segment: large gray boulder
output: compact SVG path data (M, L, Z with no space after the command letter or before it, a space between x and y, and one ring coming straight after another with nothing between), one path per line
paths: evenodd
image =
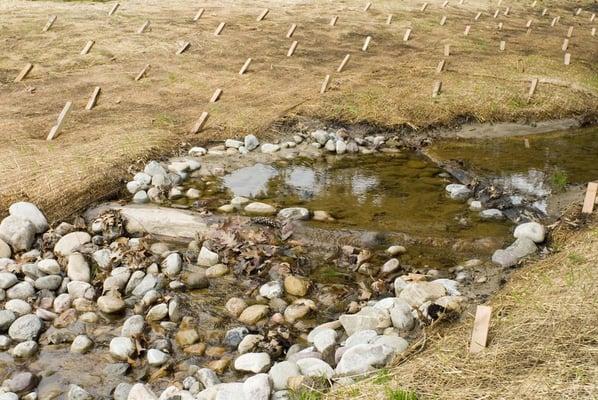
M337 375L357 375L367 373L385 365L389 360L393 353L393 349L390 347L383 344L360 344L347 349L343 354L337 366L335 371Z
M30 250L35 238L36 228L29 220L13 215L9 215L8 217L4 218L0 224L0 239L1 239L12 247L14 251L25 251Z
M380 330L389 327L392 323L388 311L371 307L365 307L356 314L346 314L341 316L339 319L348 336L363 330Z
M70 255L82 246L90 242L92 237L86 232L80 231L76 232L72 232L65 235L59 239L54 248L54 253L58 255L66 257Z
M16 319L11 325L8 331L9 336L16 341L23 341L36 340L39 336L42 330L43 326L42 322L40 318L33 314L27 314Z
M536 222L528 222L518 225L515 229L513 236L518 239L522 239L526 238L536 243L542 243L545 239L546 231L545 227L541 224Z
M36 233L43 233L47 230L49 226L46 218L36 205L28 202L18 202L13 204L9 208L9 214L18 217L28 220L35 226Z

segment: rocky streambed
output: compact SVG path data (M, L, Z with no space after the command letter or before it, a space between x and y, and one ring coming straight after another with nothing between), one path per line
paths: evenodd
M399 139L386 135L360 137L341 129L300 131L281 143L261 143L252 135L208 148L191 148L187 154L164 162L150 161L126 183L131 198L92 207L82 217L50 227L44 215L33 203L14 203L0 228L0 399L286 399L302 391L349 384L385 365L417 340L423 327L439 318L456 317L491 294L523 257L545 250L544 202L550 194L502 184L498 176L471 174L472 167L450 161L444 168L404 147Z

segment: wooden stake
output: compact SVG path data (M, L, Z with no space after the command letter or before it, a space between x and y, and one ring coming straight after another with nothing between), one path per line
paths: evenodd
M335 26L337 22L338 18L338 16L333 16L330 21L329 25L331 26Z
M135 78L135 81L139 81L145 74L149 68L150 66L150 64L146 64L144 67Z
M499 49L500 51L504 51L506 47L506 42L505 40L501 40L500 42Z
M119 3L115 3L113 7L110 10L108 14L108 16L112 16L116 11L119 7L120 5Z
M433 88L432 95L433 98L437 97L440 93L442 85L442 82L440 81L436 81L434 84Z
M42 31L43 32L47 32L53 25L57 18L57 16L50 16L48 20Z
M510 12L510 7L506 7L504 13L505 16L508 16Z
M186 51L190 46L190 42L184 42L181 47L177 50L176 54L179 55Z
M65 105L58 117L56 125L53 126L50 131L47 137L47 140L50 141L54 139L59 133L63 125L65 119L69 113L72 107L72 101L68 101Z
M203 111L199 118L190 131L191 134L195 134L199 132L202 128L206 121L208 117L208 112Z
M572 26L571 25L568 29L567 33L567 37L570 38L572 37L572 35L574 27Z
M440 26L444 26L446 22L447 18L447 16L445 15L443 15L440 21Z
M547 15L548 9L546 8L544 8L541 14L541 16L543 16Z
M581 14L582 10L582 8L578 8L576 11L575 16L576 14L576 16Z
M148 19L147 22L146 20L142 26L141 26L137 32L139 34L141 34L145 32L150 25L150 21Z
M569 39L567 38L566 37L563 41L562 47L562 51L566 51L568 49Z
M367 36L362 47L362 51L366 52L368 48L371 40L371 36Z
M326 91L328 87L330 79L330 75L326 75L324 80L322 83L320 91L320 94L324 94Z
M446 8L448 6L449 2L448 0L445 0L442 5L442 8Z
M363 10L365 12L367 12L370 8L372 4L371 2L368 2L365 6Z
M470 31L471 27L470 25L466 25L464 32L464 36L468 36L468 35Z
M531 147L530 144L529 139L525 138L524 140L524 144L525 148L529 149Z
M526 28L530 28L532 24L532 20L530 20L532 19L528 20L526 24Z
M293 35L297 27L297 25L293 23L290 27L286 35L286 38L291 38Z
M459 5L463 5L464 4L464 0L459 0Z
M564 65L570 65L571 56L570 53L565 53L564 58Z
M101 89L98 85L94 90L85 108L87 110L92 110L95 105L96 105Z
M527 99L527 102L530 102L531 99L534 94L537 87L539 81L538 78L533 78L531 81Z
M478 21L482 14L481 12L478 12L474 18L475 21Z
M216 36L220 35L225 26L225 22L221 22L217 27L214 33L214 36Z
M298 44L298 41L293 41L291 45L288 50L287 55L287 57L291 57L293 55Z
M475 319L471 338L470 349L470 353L477 353L481 351L486 347L487 343L487 339L490 322L491 315L492 311L492 307L482 305L478 305L477 307Z
M595 36L596 34L596 27L593 27L591 30L591 36Z
M386 21L386 24L389 25L391 24L393 18L393 14L389 14Z
M444 47L444 56L446 57L450 56L450 44L445 44Z
M200 19L204 12L204 8L200 8L196 14L193 19L193 22L197 22Z
M551 23L551 27L554 27L558 19L556 18L558 17L554 17Z
M437 74L441 73L444 69L445 64L445 60L444 59L440 61L437 66L436 71Z
M498 31L499 30L502 30L503 26L503 22L499 22L497 26Z
M33 68L33 64L29 63L27 64L26 64L17 76L14 81L16 83L26 78L26 77L32 69Z
M80 53L80 55L84 55L88 54L88 53L94 44L94 42L93 40L89 40L84 47Z
M252 58L248 58L241 68L239 72L239 75L243 75L247 70L252 61Z
M538 1L534 0L531 6L531 8L535 8L535 7L537 3L537 2Z
M213 94L209 102L212 103L214 103L219 100L220 97L222 93L222 89L218 88L217 88Z
M347 54L342 61L337 70L337 72L341 73L347 64L350 58L350 54Z
M405 32L403 39L404 42L407 42L409 40L411 33L411 28L408 28Z
M596 14L597 13L592 13L590 18L590 22L593 22L595 20Z
M593 211L595 203L595 199L597 194L598 188L598 182L589 182L587 188L586 194L584 200L582 209L582 213L587 214L591 214Z
M259 22L263 20L269 12L269 9L265 8L260 15L256 18L256 22Z
M427 8L428 4L426 1L422 6L421 8L421 12L425 12L426 8Z
M498 0L497 5L497 7L500 7L502 3L502 0Z

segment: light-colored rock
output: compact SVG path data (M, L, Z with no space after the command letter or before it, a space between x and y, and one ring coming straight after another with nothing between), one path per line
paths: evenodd
M197 261L198 265L208 267L215 265L219 262L219 258L218 254L210 250L205 247L202 247L199 254Z
M33 286L28 281L24 281L18 283L14 285L6 291L6 297L9 299L17 299L26 300L31 297L35 294L35 290Z
M270 368L271 362L270 357L268 353L245 353L237 358L234 363L234 368L239 371L245 371L249 372L258 373L266 372Z
M292 275L288 275L284 281L284 288L287 293L294 296L301 297L305 296L309 289L309 283L306 279L302 278Z
M415 324L415 318L413 317L412 308L406 301L402 300L401 302L398 302L389 310L392 323L393 326L399 330L408 331L414 328Z
M71 253L68 257L67 272L67 276L73 281L78 281L90 283L91 279L91 270L85 258L82 254L78 253Z
M189 151L188 153L190 156L197 157L207 154L207 150L203 147L192 147Z
M284 390L288 388L288 379L292 377L296 377L301 375L299 368L295 362L287 361L283 361L273 365L268 373L273 385L274 390Z
M3 309L5 310L0 310L0 332L6 332L11 325L16 319L17 317L13 311L7 310Z
M146 316L146 320L151 322L152 321L159 321L165 318L168 314L168 308L167 304L163 303L162 303L152 307L147 313Z
M32 309L30 305L25 301L21 299L13 299L6 302L4 306L6 310L11 311L18 316L22 316L28 314L30 314Z
M383 264L382 269L381 267L381 272L385 274L389 274L394 272L399 268L400 264L399 260L396 258L391 258Z
M460 296L461 294L459 290L459 284L456 280L446 279L442 278L444 279L437 279L431 282L434 283L441 284L445 289L447 294L451 296Z
M291 207L289 208L285 208L279 211L277 216L281 219L290 220L305 220L309 219L310 214L308 209L301 207Z
M7 289L15 285L18 281L18 279L16 275L12 273L8 272L0 272L0 289Z
M242 339L237 348L238 354L244 354L250 352L255 349L255 348L260 342L264 340L264 338L262 335L252 334L248 334Z
M14 251L25 251L30 249L34 241L36 230L35 226L28 220L17 216L9 215L8 217L4 218L0 224L0 239L2 240L11 246Z
M354 333L363 330L380 330L388 327L392 324L390 318L389 311L378 309L371 307L364 307L356 314L348 314L342 315L339 319L348 336Z
M255 149L259 146L259 141L255 136L250 134L251 135L246 135L244 139L244 147L249 151L251 151Z
M393 352L391 348L387 346L379 344L360 344L346 350L343 354L340 361L337 366L335 371L337 375L354 375L363 374L384 366L389 359Z
M328 212L321 210L314 210L312 219L315 221L325 222L329 222L334 221L334 219Z
M327 329L323 329L315 335L313 342L314 345L319 352L323 354L328 351L332 349L336 345L337 333L335 330L329 328Z
M60 274L61 270L60 266L57 260L53 259L46 259L39 261L37 264L38 269L42 272L46 274L53 275Z
M26 358L31 357L37 353L39 349L39 346L36 341L30 340L29 341L25 341L18 344L13 348L12 353L15 357L20 358Z
M482 204L480 201L474 200L469 203L469 209L472 211L481 211L483 208Z
M257 304L248 307L243 310L238 318L240 322L249 325L255 325L259 321L267 316L269 309L268 305L261 305Z
M495 209L491 208L493 209L488 209L484 210L479 213L481 219L486 220L501 220L505 218L505 217L501 210Z
M104 296L100 296L97 301L98 307L102 312L110 314L119 312L125 309L125 303L118 295L113 293L110 293Z
M11 325L8 331L10 338L16 341L23 341L36 340L39 336L43 328L43 324L40 318L33 314L27 314L16 319Z
M133 296L142 297L151 290L155 288L157 283L156 275L147 273L143 278L135 287L132 291Z
M82 354L86 353L93 347L93 343L91 339L85 335L77 335L74 339L71 345L70 350L71 352L76 353Z
M159 350L155 349L149 349L147 353L147 357L148 363L151 366L155 367L159 367L163 365L169 360L170 356L167 354Z
M545 227L541 224L536 222L528 222L518 225L515 229L513 236L518 239L522 239L526 238L536 243L542 243L545 239L546 231Z
M57 290L61 286L62 280L62 276L56 275L46 275L48 276L43 276L35 280L34 285L36 289L41 290Z
M111 340L109 348L110 353L115 359L119 360L126 361L134 355L136 347L132 339L128 337L116 337Z
M0 259L4 258L7 259L11 257L12 253L10 246L3 240L0 237Z
M65 235L57 242L54 248L54 253L61 256L66 257L70 255L82 246L90 242L92 237L86 232L80 231L76 232L72 232Z
M296 363L302 375L310 377L324 377L327 379L331 379L334 374L334 371L330 365L320 359L316 358L303 358L296 361Z
M238 140L230 139L226 139L224 145L227 148L233 148L237 149L242 146L244 146L244 142Z
M213 278L223 276L229 273L229 267L223 264L216 264L206 269L205 274L206 278Z
M182 259L179 253L171 253L166 257L162 263L162 269L165 274L171 278L179 274L182 268Z
M404 352L408 348L409 344L406 340L398 336L383 335L376 338L373 342L374 345L384 345L389 347L393 350L393 354L398 354Z
M137 383L132 386L129 392L127 400L159 400L149 387L141 383Z
M272 281L264 284L260 287L259 292L260 295L269 299L278 298L283 295L283 288L282 284L278 281Z
M9 208L9 214L13 216L19 217L23 219L29 220L35 227L36 233L40 234L44 232L49 228L48 223L46 218L36 205L28 202L19 202L12 204Z
M261 145L261 152L264 153L274 153L280 150L280 146L275 144L267 143L265 143Z
M225 305L226 310L234 317L236 318L240 316L243 311L248 307L247 303L242 299L233 297L228 300Z
M72 384L70 386L69 384L69 389L67 395L67 400L93 400L93 396L90 394L84 389L79 386Z
M454 200L461 201L465 201L472 195L472 191L465 185L459 184L448 184L445 189L448 193L450 198Z
M362 344L369 344L374 342L379 336L375 330L364 330L356 332L349 336L346 340L344 346L346 348L350 348Z
M424 303L428 301L433 301L445 295L446 295L446 290L443 285L437 283L425 282L411 282L398 294L398 297L404 300L412 307L418 308Z
M398 245L391 245L386 251L387 253L392 256L396 256L402 254L406 252L406 248L404 246Z
M492 261L504 268L513 266L522 258L536 252L537 248L534 242L527 238L522 237L515 240L516 241L504 250L500 249L495 251L492 257Z
M140 336L143 332L145 323L144 318L140 315L133 315L125 320L122 327L121 332L122 337L136 337Z
M323 145L327 142L329 138L329 134L325 131L320 129L311 133L311 137L318 143L321 145Z
M245 399L258 400L270 400L271 389L268 374L262 373L253 376L249 378L244 382L242 387L243 393Z
M268 204L259 202L253 202L244 207L244 211L251 214L264 215L271 215L276 213L276 208Z

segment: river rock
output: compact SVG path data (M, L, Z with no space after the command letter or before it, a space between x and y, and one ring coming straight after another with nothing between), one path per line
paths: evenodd
M166 257L162 263L162 270L167 276L172 278L180 273L182 266L182 259L179 253L171 253Z
M8 272L0 272L0 289L7 289L15 285L18 281L18 279L16 275L12 273Z
M389 310L392 323L393 326L399 330L408 331L414 328L415 324L415 319L413 315L411 307L406 301L402 300L398 302Z
M67 394L67 400L93 400L93 396L90 394L85 390L77 385L72 384L69 386L69 390Z
M165 318L168 314L168 308L167 304L163 303L162 303L152 307L147 313L146 316L146 320L149 321L159 321Z
M542 243L545 239L546 229L542 224L535 222L528 222L518 225L515 229L513 236L518 239L528 239L536 243Z
M246 135L244 139L244 147L249 151L251 151L255 149L259 146L259 140L253 135Z
M376 368L384 366L389 359L393 352L392 348L381 344L360 344L346 350L343 354L336 368L337 375L354 375L363 374L376 369Z
M158 397L153 393L149 387L141 383L135 383L131 388L128 395L127 400L158 400Z
M36 205L28 202L19 202L12 204L9 208L9 214L30 221L34 225L35 229L38 234L45 232L49 226L46 218Z
M243 384L238 382L234 382L232 383L221 383L210 387L206 389L201 392L196 396L196 400L246 400L243 391Z
M308 315L312 311L316 309L315 303L311 300L305 299L298 299L287 307L284 312L284 318L287 322L292 324Z
M249 325L255 325L259 321L267 316L269 309L268 305L261 305L257 304L248 307L244 309L238 318L240 322Z
M406 252L406 248L403 246L398 245L394 245L389 247L388 248L386 251L389 255L394 256L396 256L402 254Z
M18 344L13 348L12 353L15 357L22 358L27 358L31 357L37 353L39 349L38 343L32 340L28 340L30 341L25 341Z
M89 265L82 254L78 253L72 253L68 256L67 273L68 277L73 281L78 281L90 283L91 279L91 271Z
M18 394L24 394L34 389L38 381L38 378L30 372L18 372L13 374L11 378L5 382L8 390L14 392Z
M244 336L238 345L237 350L239 354L243 354L253 351L260 342L264 340L264 337L261 335L253 334L249 334Z
M336 345L337 333L335 330L329 328L327 329L322 329L317 333L313 339L313 343L316 348L319 352L323 354L330 350Z
M505 218L505 217L502 211L498 209L488 209L481 211L479 214L481 219L486 220L501 220Z
M8 244L16 251L25 251L30 249L34 241L36 230L35 226L28 220L14 215L9 215L8 217L4 218L0 224L0 239Z
M205 274L206 278L213 278L223 276L229 273L229 269L226 265L222 264L216 264L206 269Z
M244 382L242 387L243 393L245 399L258 400L270 400L271 389L268 374L261 373L253 376L249 378Z
M316 210L313 213L313 217L311 218L315 221L326 222L334 221L334 219L328 212L321 210Z
M271 362L270 357L268 353L248 353L241 355L235 360L234 364L234 368L239 371L246 371L248 372L259 373L267 371L270 367Z
M515 240L516 241L504 250L500 249L495 251L492 257L492 261L504 268L516 265L519 259L536 252L537 248L534 242L527 238L519 238Z
M36 340L39 336L43 327L42 320L41 322L40 318L33 314L27 314L16 319L11 325L8 331L9 336L14 340L21 341Z
M339 319L348 336L363 330L380 330L388 327L392 324L389 313L388 311L374 308L369 306L362 308L357 314L344 314Z
M373 342L374 345L384 345L390 347L393 351L394 354L398 354L404 352L408 348L409 344L405 339L399 336L387 335L381 335L376 338Z
M60 266L57 260L53 259L43 259L45 260L40 260L37 264L38 269L42 272L49 275L55 275L60 274L61 270Z
M126 306L124 301L118 296L111 292L106 295L99 297L97 301L98 308L103 312L109 314L113 313L117 313L125 309Z
M140 336L143 332L145 323L144 318L140 315L133 315L125 320L122 327L121 332L121 336L126 337L136 337Z
M205 388L209 388L220 384L220 380L214 371L208 368L201 368L196 372L195 376L201 383Z
M155 349L149 349L147 353L147 357L148 363L151 366L155 367L159 367L163 365L169 360L170 356L167 354L159 350Z
M325 131L320 129L311 133L311 137L318 143L321 145L323 145L327 142L329 138L329 134Z
M6 291L6 295L8 299L17 299L26 300L31 297L35 294L35 290L33 286L27 281L23 281L16 284L10 288Z
M252 214L263 215L271 215L275 213L276 213L276 208L268 204L259 202L253 202L244 207L245 212Z
M4 241L5 240L0 239L0 259L6 259L10 258L12 254L10 246Z
M399 268L400 264L399 260L396 258L392 258L384 263L381 269L381 272L385 274L389 274L394 272Z
M274 364L268 373L273 385L274 390L284 390L288 388L288 379L292 377L296 377L301 375L299 368L295 362L287 361L284 361Z
M267 283L266 283L260 287L259 292L260 295L269 299L278 298L283 295L283 289L282 284L278 281L272 281Z
M248 306L246 302L242 299L233 297L228 300L225 305L226 310L234 317L237 318Z
M137 297L143 297L146 293L155 288L157 281L155 275L147 273L143 278L139 284L132 290L132 294Z
M302 375L310 377L324 377L327 379L331 379L334 374L334 371L330 365L320 359L308 357L297 360L296 363Z
M74 353L84 354L88 352L93 346L93 342L88 336L84 335L77 335L73 340L71 344L70 351Z
M267 143L265 143L261 145L261 152L264 153L274 153L280 150L280 146L275 144Z
M292 207L288 208L284 208L278 212L278 218L288 220L305 220L309 219L310 214L308 209L301 207Z
M413 282L407 284L398 295L399 298L404 300L412 307L418 308L424 303L428 301L433 301L445 295L446 295L446 290L443 285L438 283L426 282Z
M14 321L15 321L17 317L16 316L14 312L9 310L0 310L0 332L6 332Z
M445 189L448 193L450 198L454 200L461 201L465 201L472 195L472 191L465 185L459 184L448 184Z
M111 340L109 347L110 353L115 359L125 361L132 357L136 349L135 344L131 338L127 337L116 337Z
M81 298L89 300L94 297L95 291L91 285L86 282L76 281L72 281L67 284L67 290L72 300Z
M86 232L80 231L72 232L65 235L57 242L54 248L54 253L65 257L70 256L73 252L91 241L91 236Z
M219 262L219 258L218 254L210 250L205 247L202 247L199 254L197 261L197 264L201 266L210 267L218 263Z
M31 313L32 308L30 304L23 300L19 299L13 299L6 302L4 306L6 310L12 311L16 316L22 316Z
M246 327L237 327L228 330L225 334L223 342L226 345L232 348L236 349L239 345L245 336L247 336L249 332Z
M306 295L309 289L309 282L305 279L300 278L292 275L288 275L284 281L284 285L285 291L289 294L294 295L292 296L302 297Z
M34 283L35 288L39 290L57 290L61 285L62 281L62 277L58 275L49 275L38 278Z

